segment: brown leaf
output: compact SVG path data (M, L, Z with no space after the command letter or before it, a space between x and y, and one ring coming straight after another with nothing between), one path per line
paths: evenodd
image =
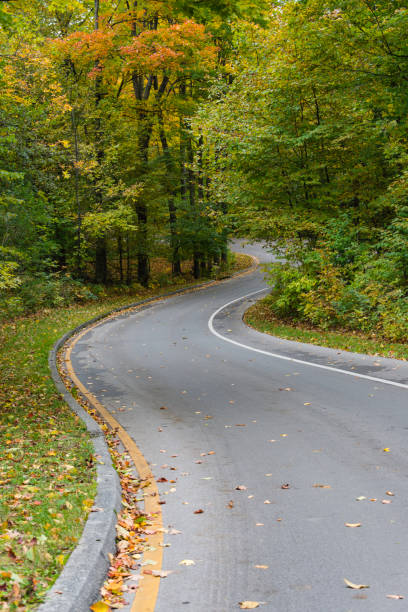
M195 510L194 513L195 514L199 514L204 513L204 510L202 509L197 509L199 510Z
M239 485L234 489L239 490L247 490L247 487L243 485Z
M261 602L251 601L242 601L244 602L239 602L240 608L243 609L254 609L259 607L260 603Z
M387 490L386 495L390 496L394 496L396 494L392 493L394 492L388 491Z
M344 581L347 587L353 589L361 589L370 588L369 585L359 584L352 583L352 582L344 578Z
M388 597L386 598L397 600L404 599L404 596L400 595L389 594L385 596Z
M390 500L383 499L381 503L384 504L390 504L393 502Z
M325 484L321 484L317 483L312 485L314 486L312 487L317 488L330 489L331 487L332 486Z
M227 508L228 506L231 510L234 506L234 502L231 500L230 500L227 505Z
M262 569L267 569L270 567L267 565L255 565L255 568Z
M345 526L348 527L352 528L356 528L361 526L361 523L345 523Z
M286 483L287 484L282 484L281 487L281 489L288 489L290 488L290 484Z

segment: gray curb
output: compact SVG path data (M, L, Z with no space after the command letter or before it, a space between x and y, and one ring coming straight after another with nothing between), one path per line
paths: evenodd
M54 383L61 396L71 409L85 424L94 446L94 453L100 457L97 467L97 494L93 505L104 510L89 514L83 533L77 546L71 554L59 577L48 592L44 603L37 608L37 612L89 612L89 607L100 598L100 589L106 577L109 566L108 554L116 552L116 529L117 515L121 508L121 490L119 478L113 466L110 454L102 430L96 421L83 409L66 388L57 368L57 355L60 348L73 336L83 329L113 314L165 298L184 293L189 290L201 288L218 281L211 280L126 305L97 316L72 330L59 339L49 353L49 366ZM251 270L251 267L219 281L228 280Z
M99 592L107 573L109 565L108 553L115 553L115 547L117 515L121 508L121 489L118 476L113 466L103 431L97 423L78 403L66 388L58 372L56 360L58 351L69 338L78 331L78 328L62 337L49 353L49 365L55 385L65 401L74 413L78 415L85 424L93 443L94 453L98 456L97 471L97 494L93 504L104 511L91 512L86 522L81 538L60 575L48 593L45 602L37 608L38 612L89 612L89 606L100 598Z

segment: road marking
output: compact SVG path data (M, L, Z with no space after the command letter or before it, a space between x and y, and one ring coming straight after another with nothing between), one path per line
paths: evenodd
M215 318L222 310L235 303L268 290L268 288L264 288L264 289L253 292L233 300L225 304L216 310L211 316L208 322L208 327L212 334L225 341L245 349L275 358L299 364L317 368L350 376L371 381L401 388L408 389L408 384L401 383L358 373L338 368L315 363L286 356L253 347L239 342L224 336L215 330L213 322L214 323Z
M83 384L74 371L71 359L71 353L76 343L88 332L102 322L98 322L94 325L87 328L75 337L68 346L64 358L68 374L76 386L107 423L116 431L119 438L129 454L135 466L141 480L149 481L149 486L144 488L144 506L146 514L152 517L151 530L157 532L149 537L149 544L154 550L149 551L148 559L155 562L154 570L161 570L163 557L163 524L161 507L158 503L159 499L159 493L156 481L144 456L134 441L119 423L87 388ZM146 574L134 597L131 608L131 612L153 612L156 604L160 582L160 578Z

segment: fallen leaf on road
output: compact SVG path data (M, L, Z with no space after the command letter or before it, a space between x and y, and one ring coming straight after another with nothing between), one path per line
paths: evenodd
M245 424L236 424L237 427L244 427L247 425Z
M168 480L166 478L162 477L156 480L158 481L156 482L161 483L168 482Z
M361 523L345 523L345 526L348 527L352 528L356 528L361 526Z
M400 595L388 594L390 595L386 595L387 598L392 599L398 600L400 599L404 599L404 596Z
M392 493L394 492L388 491L387 490L386 495L390 496L394 496L396 494Z
M267 565L255 565L255 568L262 569L267 569L270 567Z
M166 406L162 406L161 405L160 410L166 410L169 408Z
M392 502L391 500L387 500L383 499L381 503L384 504L391 504Z
M231 500L230 500L227 505L228 508L232 509L234 506L234 502Z
M256 523L256 526L264 526L264 524L262 523Z
M168 532L169 535L177 535L182 533L182 532L176 529L170 529Z
M195 565L195 561L193 560L187 559L180 561L179 565L190 566Z
M204 513L204 510L200 509L196 510L195 509L194 514L199 514Z
M312 485L314 486L312 487L317 488L330 489L331 487L332 486L325 484L321 484L317 483Z
M281 437L287 437L287 434L281 434Z
M383 449L383 452L390 452L390 448L387 448L387 447Z
M249 601L242 601L244 602L239 602L240 608L243 609L254 609L259 607L260 603L261 602Z
M97 602L91 606L90 605L90 610L92 610L92 612L110 612L111 609L109 605L102 601L98 601L100 602Z
M243 485L238 485L236 488L236 490L247 490L247 487Z
M173 572L172 570L166 570L168 571L162 570L154 570L153 569L152 574L154 577L165 578Z
M361 497L357 497L356 500L357 501L362 501L368 499L364 496L359 496Z
M347 587L353 589L361 589L370 588L369 585L359 584L355 584L344 578L344 581Z
M290 484L286 483L287 484L282 484L281 487L281 489L288 489L290 488Z
M306 402L305 401L304 406L308 406L312 404L310 402Z
M265 499L264 504L271 504L271 501L267 500L266 501Z

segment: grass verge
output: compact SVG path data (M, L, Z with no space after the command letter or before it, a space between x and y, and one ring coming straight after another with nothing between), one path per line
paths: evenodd
M96 491L94 463L91 444L84 426L59 397L48 370L48 352L59 337L80 324L98 315L133 302L185 287L192 280L184 278L178 282L159 289L157 283L150 289L129 290L85 304L43 311L0 325L0 478L1 494L0 507L0 611L5 612L21 612L34 609L44 598L46 592L55 580L80 537ZM252 258L237 254L228 273L238 272L252 265Z
M358 353L399 359L408 360L408 344L390 342L383 338L379 338L348 330L325 330L297 322L282 321L275 317L264 300L261 300L247 310L244 319L246 323L258 331L286 339Z

